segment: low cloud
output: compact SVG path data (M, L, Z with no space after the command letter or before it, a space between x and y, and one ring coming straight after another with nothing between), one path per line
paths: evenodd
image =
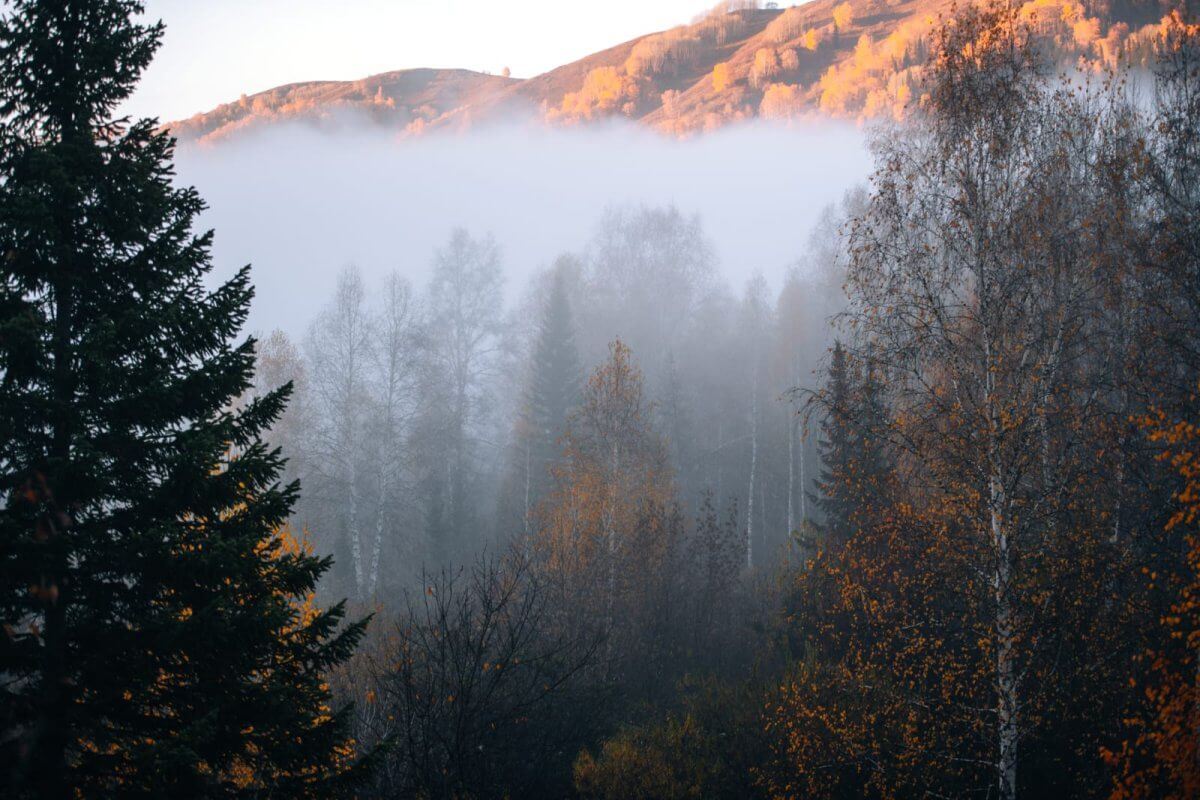
M217 229L214 252L219 279L249 261L258 293L248 327L300 332L330 295L340 267L357 263L368 282L395 269L419 286L425 282L434 250L456 225L495 235L503 250L510 297L521 289L527 277L563 251L578 251L587 241L606 205L674 203L684 214L699 213L727 281L738 287L758 271L776 286L788 265L801 255L811 225L823 207L866 178L870 164L861 129L829 121L778 125L759 121L679 141L625 123L572 129L514 125L404 139L360 124L320 130L300 124L274 127L209 146L181 145L178 160L179 181L196 186L210 206L202 223Z

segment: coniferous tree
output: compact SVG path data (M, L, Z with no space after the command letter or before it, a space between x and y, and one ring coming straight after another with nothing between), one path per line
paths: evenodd
M843 545L868 514L883 506L889 469L886 446L880 433L886 421L883 388L878 378L870 369L856 367L839 340L833 347L824 389L817 399L824 411L818 444L821 466L817 481L818 494L813 500L824 517L822 528L828 544Z
M566 284L565 265L559 265L554 274L550 293L545 304L531 358L530 380L526 398L523 426L526 439L524 463L527 525L531 511L548 489L550 473L561 453L560 438L565 431L567 417L578 401L580 386L580 366L575 340L575 331Z
M692 442L695 437L690 404L674 352L668 352L663 370L660 398L656 406L659 427L667 440L672 469L681 485L690 486L693 482L687 479L692 477L696 466L692 453ZM693 499L686 496L685 502Z
M17 0L0 22L0 352L0 674L0 743L8 797L308 796L327 793L343 756L343 716L332 712L323 673L347 657L363 630L360 622L338 632L343 609L319 611L304 603L329 562L287 545L280 531L299 489L279 482L283 459L259 440L285 407L286 387L230 410L252 381L254 341L232 345L253 297L247 267L216 288L206 287L212 234L192 231L203 204L195 190L172 185L173 140L152 120L113 119L162 39L162 25L137 22L142 5L134 0Z
M834 345L822 398L825 414L820 423L820 437L818 444L821 466L817 482L819 492L814 502L823 515L823 527L829 541L839 543L847 540L851 527L851 517L854 511L849 479L853 457L853 431L850 371L846 352L840 341Z

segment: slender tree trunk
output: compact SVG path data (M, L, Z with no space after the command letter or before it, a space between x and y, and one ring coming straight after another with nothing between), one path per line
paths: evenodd
M1017 673L1015 666L1015 635L1012 604L1009 588L1011 577L1011 555L1001 507L1004 501L1004 493L997 476L993 475L991 482L991 533L996 550L997 562L993 583L995 606L996 663L998 700L998 732L999 746L998 775L1001 800L1015 800L1019 729L1019 695Z
M807 423L803 423L799 451L799 478L800 486L799 490L800 510L800 520L801 526L805 525L807 521L807 501L805 461L806 457L805 448L807 441Z
M1042 491L1048 498L1057 482L1052 461L1050 422L1051 405L1054 401L1054 387L1058 380L1061 348L1064 335L1064 322L1060 316L1054 340L1051 345L1047 367L1044 374L1038 421L1041 444ZM1048 527L1052 536L1058 520L1056 511L1049 516Z
M354 573L356 591L359 599L364 599L365 581L358 513L358 496L355 472L352 459L348 471L347 503L348 507L348 522L347 531L351 549L351 556Z
M462 540L467 536L466 486L467 417L468 411L467 384L464 377L460 378L455 405L454 438L450 485L450 505L451 529L449 533L454 540L455 550L466 543ZM464 548L463 553L469 548Z
M66 583L67 546L64 537L69 524L67 487L45 482L38 490L44 505L45 541L47 570L42 575L38 595L44 607L42 664L43 690L36 732L34 772L38 780L39 797L63 800L73 796L69 785L66 753L69 739L67 718L68 688L66 611L70 587ZM66 253L63 268L64 278L55 284L54 371L54 398L57 405L51 445L52 469L62 474L70 460L73 425L74 386L71 342L74 312L74 299L69 276L70 253ZM46 477L34 474L29 477L36 484ZM64 219L64 230L71 230L71 220Z
M43 691L35 732L34 768L38 795L49 800L66 800L74 795L68 779L68 707L71 700L69 688L67 610L69 599L69 543L64 540L72 523L70 487L53 480L67 471L71 458L76 420L73 334L75 321L74 272L78 247L76 225L78 214L72 197L58 197L55 222L59 237L58 272L52 288L55 317L52 348L54 360L52 396L55 404L49 459L49 476L36 473L28 476L42 496L45 528L46 570L41 579L39 596L45 610L43 620ZM66 103L52 113L61 125L64 141L90 136L77 104L76 73L72 71L61 95ZM70 52L79 37L79 7L65 6L60 10L65 52Z
M768 528L768 521L765 487L767 482L765 478L760 478L758 482L759 484L759 526L762 549L764 553L769 545Z
M787 489L787 526L789 536L796 531L794 508L795 466L795 437L797 425L794 412L789 408L788 431L788 466Z
M989 535L993 558L992 581L994 608L993 631L995 638L995 683L997 694L997 771L999 800L1015 800L1017 793L1017 776L1019 729L1019 691L1015 657L1015 625L1011 591L1012 554L1006 519L1006 493L1000 455L1000 442L1002 423L997 402L990 331L989 332L985 305L980 316L984 319L984 348L983 403L986 414L987 434L988 513ZM980 296L986 301L988 297L986 284Z
M374 597L377 589L380 560L385 528L384 512L386 505L388 489L387 476L388 471L386 465L381 465L379 484L379 501L376 516L376 527L368 571L367 596Z
M606 575L606 661L612 652L613 642L612 631L614 620L615 596L615 584L617 546L615 524L615 512L617 497L620 464L619 445L614 442L611 451L610 478L603 518L604 535L607 554Z
M608 568L607 573L609 622L611 626L612 612L615 595L615 569L616 549L615 512L617 485L619 473L619 446L614 443L612 447L612 467L608 506L605 512L605 536L608 555Z
M716 445L714 449L714 456L716 460L716 477L715 481L716 491L716 496L719 503L723 493L723 427L719 419L716 432Z
M527 538L531 532L530 518L531 514L531 451L530 445L528 437L525 444L524 474L524 531Z
M1110 539L1110 544L1117 545L1121 537L1122 517L1124 509L1123 499L1125 487L1129 439L1129 414L1130 402L1126 369L1126 357L1129 352L1129 339L1128 302L1121 302L1119 314L1121 333L1117 364L1119 374L1114 382L1121 387L1121 399L1118 420L1119 432L1117 446L1117 460L1115 483L1115 499L1113 517L1113 527ZM1200 759L1200 750L1196 756Z
M758 425L757 402L757 391L758 377L757 356L755 362L753 373L751 403L751 460L749 478L746 543L746 564L748 568L753 568L753 532L754 500L757 460L757 429Z

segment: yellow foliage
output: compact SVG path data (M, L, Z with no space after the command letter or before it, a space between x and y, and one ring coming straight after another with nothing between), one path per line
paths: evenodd
M641 373L632 363L629 349L618 340L610 346L610 359L595 371L588 382L581 405L572 418L565 440L566 459L555 475L557 487L543 506L537 544L551 571L571 584L606 594L610 600L618 564L660 565L666 553L655 551L666 541L642 541L639 536L646 533L641 514L651 506L665 507L672 500L672 484L663 443L649 427L643 395ZM594 586L598 576L607 574L611 585L607 589Z
M867 117L883 115L902 116L911 99L913 89L923 68L923 51L930 43L930 32L938 22L931 15L903 23L879 43L860 36L852 52L828 68L818 80L819 106L826 112L838 116ZM1057 52L1084 69L1114 68L1122 58L1140 66L1149 64L1170 32L1184 25L1173 15L1164 16L1160 22L1132 31L1124 22L1106 26L1099 17L1089 17L1085 7L1076 0L1029 0L1016 8L1016 23L1026 26L1031 34L1048 40ZM834 26L842 32L854 22L853 10L848 1L834 9ZM801 36L800 44L810 51L821 46L822 30L810 29ZM979 40L966 45L966 53L977 55L995 44L988 31Z
M834 23L839 30L845 29L852 23L854 16L853 8L849 2L844 2L833 9L833 17Z
M1075 43L1086 48L1098 39L1100 34L1100 21L1095 18L1087 18L1075 23L1072 29Z
M1176 589L1175 601L1161 623L1168 638L1185 643L1184 654L1148 653L1154 681L1143 689L1151 714L1125 720L1130 735L1118 750L1103 752L1106 760L1116 773L1111 800L1142 800L1153 796L1190 797L1200 796L1200 736L1196 724L1196 709L1200 699L1200 687L1195 680L1200 642L1200 536L1195 529L1200 515L1200 425L1190 420L1169 420L1161 411L1140 420L1150 441L1166 447L1159 459L1168 462L1182 483L1175 496L1178 508L1166 525L1166 531L1182 528L1188 571ZM1148 577L1153 581L1159 576L1151 572ZM1169 788L1169 795L1159 793Z
M731 85L729 66L727 62L720 62L714 66L712 73L712 85L715 92L721 92Z
M756 51L754 61L750 73L750 83L757 88L762 85L779 72L780 67L778 55L774 48L761 48Z
M779 119L789 118L799 111L799 92L797 86L779 83L773 83L768 86L764 93L760 106L760 113L763 117Z
M807 12L802 6L793 6L785 10L767 25L764 31L764 37L769 41L776 43L783 43L791 40L800 35L804 28L804 23Z
M703 29L697 26L697 31L688 26L679 26L668 31L646 37L636 43L624 64L625 74L634 77L657 74L667 71L674 71L691 66L696 60L699 54Z
M565 95L558 115L568 119L588 119L615 111L619 108L626 97L635 98L637 93L636 84L628 81L613 67L606 67L593 68L586 77L580 90Z

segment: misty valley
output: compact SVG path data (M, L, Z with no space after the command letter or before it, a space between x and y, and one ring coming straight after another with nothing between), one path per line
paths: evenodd
M129 111L171 29L137 0L15 0L0 7L0 793L11 798L417 798L421 800L804 798L1190 798L1200 796L1200 31L1192 5L1157 1L819 0L795 6L728 0L684 23L532 76L427 67L278 86L172 123ZM300 2L286 22L332 20ZM368 11L417 19L430 8Z

